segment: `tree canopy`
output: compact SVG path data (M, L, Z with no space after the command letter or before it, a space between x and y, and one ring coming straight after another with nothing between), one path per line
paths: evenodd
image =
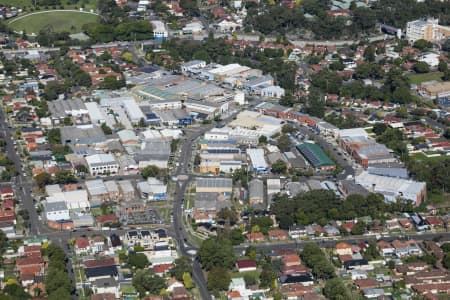
M299 194L290 200L286 195L276 195L271 209L279 222L280 228L287 229L294 223L304 225L311 224L315 222L322 225L326 224L331 220L341 220L352 219L363 216L370 216L374 218L379 218L388 208L385 203L382 195L376 194L370 194L366 197L359 195L350 195L343 201L336 196L332 191L324 190L315 190Z
M132 281L133 285L139 293L141 297L145 296L146 292L153 294L159 295L161 291L166 287L165 280L159 276L146 269L139 269L134 275Z
M229 269L233 267L236 259L231 242L228 239L213 237L204 240L198 251L198 256L203 268L207 270L210 270L215 267L219 267Z

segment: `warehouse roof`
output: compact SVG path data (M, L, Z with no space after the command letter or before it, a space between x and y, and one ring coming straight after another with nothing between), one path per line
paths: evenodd
M369 174L368 172L364 172L359 175L355 177L355 182L369 189L375 189L375 191L385 194L397 195L402 194L404 198L408 199L415 200L414 198L422 192L426 185L426 182L421 182L399 178L375 175Z
M364 146L360 147L357 151L359 156L363 158L366 158L370 160L372 159L387 158L393 158L392 150L391 150L384 145L382 144L374 144L372 145Z
M67 126L60 128L61 135L61 139L63 143L90 143L88 144L96 143L100 143L106 141L106 138L102 130L99 126L91 126Z
M207 178L200 177L196 178L196 184L197 188L199 187L216 188L214 187L227 188L232 188L232 179L230 178L217 178L219 177Z
M66 210L68 209L66 203L63 201L59 201L61 202L47 202L45 206L46 212L53 212L57 211Z
M391 177L395 177L407 179L409 178L407 169L406 168L396 167L369 167L367 171L368 171L369 174L385 176Z
M342 139L342 137L361 136L368 137L368 133L362 128L353 128L349 129L344 129L339 131L339 135Z
M116 163L116 161L113 155L109 153L103 153L101 154L97 154L86 156L86 162L91 166L103 165L104 164Z
M91 180L85 181L86 188L91 196L106 194L108 193L108 192L104 183L103 180L99 179L94 179L96 180Z
M328 166L332 166L336 165L334 163L325 153L318 145L311 143L304 143L296 146L297 148L302 154L315 168L319 167Z
M58 99L53 101L48 101L48 108L51 113L53 117L57 117L60 118L65 117L68 115L87 113L86 107L84 103L80 99L66 100L62 100Z
M257 169L262 168L266 168L268 167L266 161L264 157L264 151L265 150L257 148L259 149L247 149L247 153L250 158L252 166Z

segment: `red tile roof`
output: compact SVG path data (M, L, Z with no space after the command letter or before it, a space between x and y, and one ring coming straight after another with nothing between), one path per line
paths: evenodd
M41 272L41 265L29 265L31 266L26 266L18 267L18 271L19 270L21 275L28 274L39 275Z
M153 267L153 272L157 274L164 274L168 271L173 267L173 264L161 264Z
M106 215L102 216L99 216L96 218L97 222L102 224L107 223L113 223L118 222L118 217L114 215Z
M86 238L84 237L80 237L76 239L76 243L75 243L77 248L80 249L84 249L88 247L89 245L89 240Z
M236 265L238 269L249 268L256 268L257 266L256 261L252 260L238 260L236 263Z
M25 257L23 258L17 258L16 261L16 266L23 266L36 265L42 263L42 258L38 257Z
M114 258L105 258L101 259L97 259L89 260L84 261L84 265L86 268L101 267L115 265L115 261Z

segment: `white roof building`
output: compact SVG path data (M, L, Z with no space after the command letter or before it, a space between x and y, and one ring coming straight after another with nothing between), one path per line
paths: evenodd
M48 196L52 196L53 194L62 192L62 190L59 184L54 184L50 185L46 185L45 188L46 193Z
M168 37L168 32L165 25L162 21L158 20L152 20L151 23L153 26L153 33L155 38L159 38L159 39Z
M419 61L427 63L430 67L437 67L439 64L439 59L440 55L435 53L425 53L420 55L419 54L418 61Z
M149 129L139 133L140 138L144 140L145 141L155 140L159 140L163 139L163 137L160 131L152 129Z
M247 149L247 155L249 156L254 172L268 172L269 168L264 156L264 150L259 148L257 149Z
M368 133L362 128L350 128L352 129L347 129L339 130L339 134L338 132L340 138L347 137L352 137L359 136L368 137Z
M165 200L167 197L167 185L166 185L161 181L155 178L149 177L146 181L137 183L137 187L141 194L141 197L150 200Z
M54 193L53 195L46 198L47 203L64 202L67 206L68 209L79 210L83 210L90 207L90 204L88 200L88 194L86 190L76 190L72 191Z
M199 21L194 21L189 23L188 23L184 26L182 30L185 32L190 32L193 34L198 33L202 31L203 31L203 26L201 22Z
M65 202L64 201L61 201L57 202L48 202L45 204L46 220L53 221L69 220L70 218L69 211Z
M267 179L267 191L268 195L272 195L280 192L281 190L281 182L280 178L273 178L271 179Z
M121 142L123 145L130 144L138 144L139 142L138 136L137 136L133 130L123 129L125 130L118 131L117 133Z
M97 102L86 102L85 105L87 109L88 113L89 116L92 124L102 124L106 122L106 118L104 114L100 108Z
M130 97L125 97L122 101L122 105L131 123L136 124L142 119L146 120L145 119L145 116L138 104L137 104L135 99Z
M426 182L419 182L400 178L396 178L371 174L365 171L355 177L355 183L359 184L368 190L376 193L380 193L384 195L386 201L393 202L399 198L411 201L416 205L420 205L425 200L426 194Z
M118 173L119 166L113 155L108 153L109 154L95 154L87 156L85 159L88 165L89 170L91 175L95 176L97 175L114 174Z

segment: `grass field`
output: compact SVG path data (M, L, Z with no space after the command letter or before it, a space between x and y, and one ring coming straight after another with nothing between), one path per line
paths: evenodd
M28 34L33 33L38 34L41 29L50 28L54 31L75 33L80 32L81 27L85 24L95 22L99 19L96 15L78 12L70 11L65 12L63 11L56 11L54 12L50 11L48 12L44 12L23 17L22 19L12 20L9 22L9 26L16 31L24 31Z
M432 73L417 74L409 75L408 77L411 83L414 84L419 84L423 82L434 80L441 81L442 79L440 78L444 75L443 74L442 72L430 72Z
M85 9L94 9L96 6L97 0L79 0L78 3L74 4L69 4L69 0L61 0L61 5L66 9L80 8L83 4ZM33 0L0 0L0 5L4 5L9 6L20 8L25 8L28 10L35 6L34 5L35 1ZM41 6L41 10L45 9ZM60 6L58 4L57 8Z
M6 5L14 7L21 8L32 5L32 1L30 0L0 0L0 5Z
M411 155L415 160L428 161L439 161L444 159L448 157L449 156L442 156L444 155L433 157L428 157L421 153L416 153Z

